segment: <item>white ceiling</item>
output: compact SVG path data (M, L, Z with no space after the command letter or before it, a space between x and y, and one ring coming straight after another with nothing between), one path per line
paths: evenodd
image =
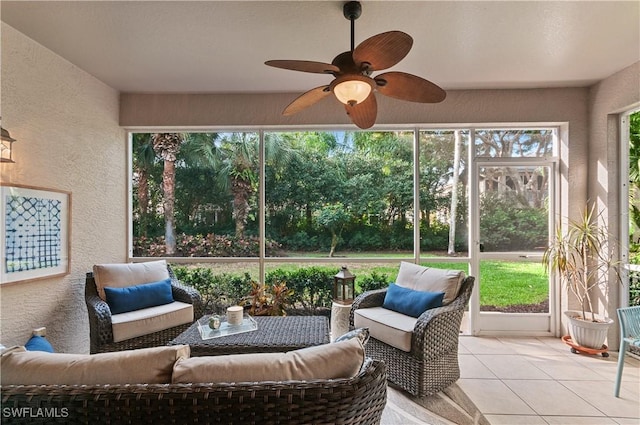
M350 23L342 15L343 1L11 1L2 0L0 19L116 89L125 92L255 93L266 92L300 92L330 82L330 76L289 71L264 66L264 61L271 59L296 59L329 62L339 53L350 49ZM414 38L413 50L393 69L418 75L448 89L528 88L590 85L640 60L640 0L619 2L551 1L532 2L434 1L363 1L363 14L356 22L356 45L368 37L390 30L402 30Z

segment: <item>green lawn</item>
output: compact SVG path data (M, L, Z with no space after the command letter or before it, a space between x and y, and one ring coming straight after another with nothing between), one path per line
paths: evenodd
M488 306L503 307L524 304L538 304L545 301L548 297L548 279L541 263L496 261L482 261L480 268L481 283L480 290L480 298L481 306ZM266 272L276 269L293 270L303 267L318 267L335 269L337 274L341 265L347 264L351 272L356 275L356 286L359 280L374 273L381 275L386 275L388 282L394 281L398 271L398 265L390 263L350 263L344 258L337 257L334 264L303 263L266 264ZM249 273L257 279L258 271L258 263L249 263L241 265L230 263L220 263L214 264L208 263L199 265L213 268L216 273L225 273L233 275ZM422 265L439 268L458 269L467 272L467 263L437 262L431 263L422 261ZM376 253L376 257L383 258L386 256ZM390 254L390 258L399 254Z

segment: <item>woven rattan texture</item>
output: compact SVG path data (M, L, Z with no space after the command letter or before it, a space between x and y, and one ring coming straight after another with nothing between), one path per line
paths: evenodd
M371 337L366 347L367 356L385 362L388 368L388 380L414 395L424 396L433 394L442 390L456 381L460 375L458 360L458 344L461 321L473 289L474 277L470 276L463 282L458 295L449 305L429 310L419 317L413 332L411 352L407 353ZM354 300L350 316L350 327L353 328L355 310L361 308L379 307L383 303L386 289L363 293Z
M60 417L47 417L7 415L3 417L2 424L128 424L132 425L145 424L260 424L379 424L386 401L386 376L384 363L368 359L359 374L352 379L224 384L220 383L184 384L67 386L46 385L42 386L1 386L3 409L34 412L57 412Z
M111 312L108 304L98 296L93 273L89 272L86 276L85 297L88 313L90 329L90 353L94 353L126 350L131 349L144 348L165 345L188 328L191 324L186 324L115 343L113 339ZM177 301L192 304L194 309L194 317L201 317L203 313L203 305L199 292L193 288L185 285L178 281L169 265L168 270L171 280L173 297Z
M191 346L191 356L219 355L245 353L272 352L284 352L311 346L321 345L329 342L329 327L327 318L323 316L290 316L282 317L259 316L254 317L259 328L254 331L210 339L202 340L196 322L183 333L168 344L173 345L185 344Z

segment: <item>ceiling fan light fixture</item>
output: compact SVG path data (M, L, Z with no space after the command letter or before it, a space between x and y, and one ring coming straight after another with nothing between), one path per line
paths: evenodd
M373 89L373 84L371 78L358 75L349 75L341 78L338 78L331 84L333 92L337 99L343 104L353 106L362 102L368 97Z

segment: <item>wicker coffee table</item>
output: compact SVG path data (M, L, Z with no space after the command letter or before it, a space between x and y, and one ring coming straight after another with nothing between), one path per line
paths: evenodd
M190 326L187 330L171 341L168 345L189 345L191 349L191 356L209 356L244 353L275 352L282 352L294 350L306 347L324 344L329 342L329 330L328 319L323 316L300 316L268 317L256 316L255 319L259 328L254 331L204 340L200 337L197 322Z

